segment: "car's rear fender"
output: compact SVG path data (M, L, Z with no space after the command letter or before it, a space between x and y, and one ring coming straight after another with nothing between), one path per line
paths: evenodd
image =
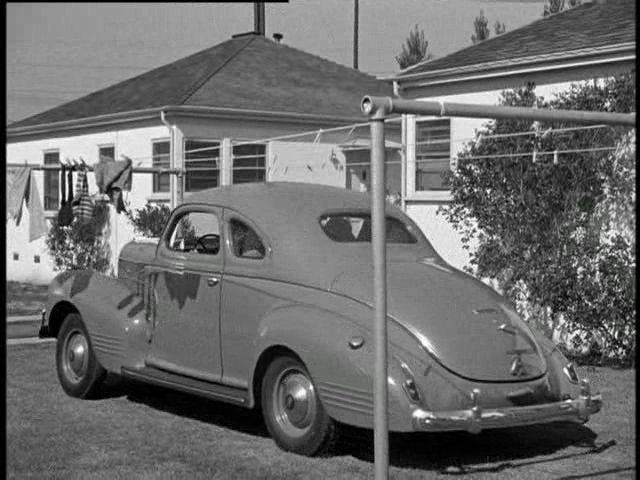
M352 319L357 315L371 315L371 309L352 303L341 305L338 309L334 304L330 310L310 305L297 305L285 307L272 311L261 323L257 348L258 355L249 385L253 385L251 404L258 402L261 383L261 373L275 356L290 353L298 357L307 368L319 392L320 397L329 415L336 420L352 425L369 428L373 428L373 394L374 344L371 331ZM402 373L397 359L389 361L389 427L394 430L409 430L411 423L409 400L402 387ZM344 303L336 298L336 304Z
M122 366L137 367L143 365L150 332L146 318L143 298L134 293L120 280L100 273L87 270L60 273L53 279L49 287L47 304L45 316L49 334L55 337L67 313L76 312L80 314L88 332L98 360L105 369L118 373Z

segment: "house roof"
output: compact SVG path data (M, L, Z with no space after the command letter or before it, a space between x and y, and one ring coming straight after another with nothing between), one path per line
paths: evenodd
M360 101L365 94L392 95L392 86L367 74L271 40L252 32L248 34L238 35L227 41L67 103L9 125L9 129L98 117L107 115L163 108L167 106L190 107L212 107L224 109L330 116L337 118L361 118Z
M602 0L586 3L560 13L544 17L527 25L458 51L444 57L416 64L389 78L400 82L423 76L455 71L468 73L485 71L498 66L508 64L516 65L528 61L556 59L563 56L570 57L578 53L594 52L599 49L610 49L614 46L632 44L635 53L635 0Z

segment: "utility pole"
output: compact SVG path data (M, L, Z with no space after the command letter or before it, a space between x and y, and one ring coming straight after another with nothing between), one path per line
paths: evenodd
M359 0L354 0L354 23L353 46L353 68L357 70L358 68L358 34L359 12L359 3L358 5Z

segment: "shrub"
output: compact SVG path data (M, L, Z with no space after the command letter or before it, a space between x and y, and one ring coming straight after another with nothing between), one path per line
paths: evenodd
M460 233L467 247L476 239L478 248L471 253L471 263L477 276L495 280L503 292L520 306L520 311L544 330L562 328L569 334L573 348L589 347L596 341L604 357L622 362L633 361L635 348L635 228L633 208L635 197L635 135L616 127L545 135L547 129L574 126L559 122L544 124L527 121L496 120L485 125L479 132L481 141L470 143L459 157L457 169L451 175L453 203L441 211ZM547 101L537 96L532 85L520 90L503 92L502 105L568 109L626 112L635 111L635 75L627 75L600 83L591 82L577 85ZM592 152L564 153L554 162L551 156L541 156L533 163L531 152L582 149L616 144L622 145L615 155ZM532 130L535 135L515 137L507 134ZM513 158L497 157L507 152L526 155Z
M152 204L148 203L141 209L137 209L132 214L130 209L128 215L134 226L136 233L149 237L159 237L170 216L171 210L166 204Z
M105 273L109 267L111 254L107 239L103 235L104 228L109 216L108 206L101 202L95 202L93 218L88 222L82 223L74 219L70 226L59 226L55 217L52 226L49 230L46 239L46 244L54 262L54 270L76 270L89 269Z

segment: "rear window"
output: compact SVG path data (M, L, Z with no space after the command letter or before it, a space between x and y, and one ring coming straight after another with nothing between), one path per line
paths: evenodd
M338 242L371 242L371 219L370 215L364 214L331 214L321 216L319 222L325 234L332 240ZM416 237L409 231L409 227L399 220L392 217L386 217L386 239L387 243L391 243L410 244L417 243Z

